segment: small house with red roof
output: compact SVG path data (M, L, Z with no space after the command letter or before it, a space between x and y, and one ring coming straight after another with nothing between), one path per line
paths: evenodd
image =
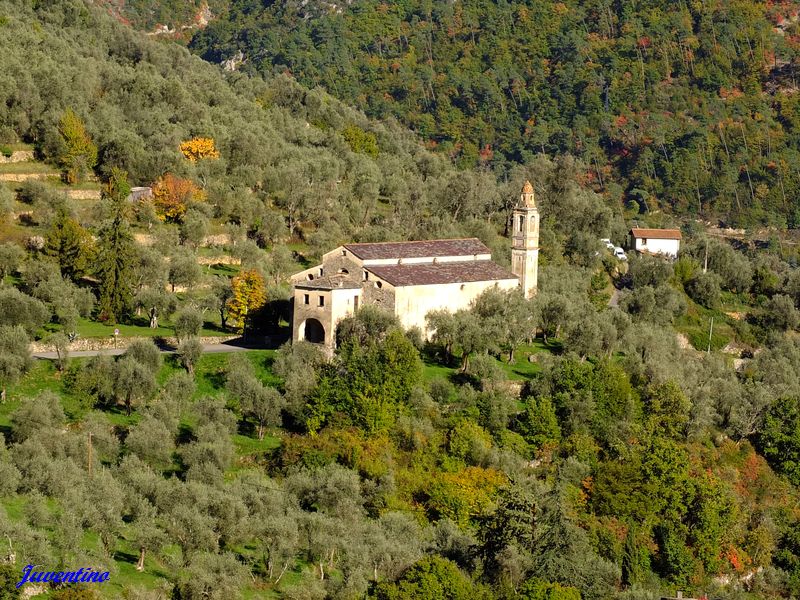
M671 258L677 258L682 237L681 231L677 229L634 228L630 230L631 248L640 253L645 253L655 255L660 255Z

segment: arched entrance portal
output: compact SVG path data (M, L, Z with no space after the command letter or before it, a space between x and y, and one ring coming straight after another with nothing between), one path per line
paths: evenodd
M325 343L325 332L324 327L318 319L310 318L303 323L300 338L312 343Z

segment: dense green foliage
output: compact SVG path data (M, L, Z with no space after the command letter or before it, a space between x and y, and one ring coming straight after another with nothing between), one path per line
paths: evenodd
M189 27L200 24L200 19L210 16L204 14L203 8L208 7L211 12L211 16L227 5L227 0L93 0L94 4L105 7L113 14L124 22L128 22L137 27L151 30L158 25L164 26L180 35L184 27Z
M395 116L463 166L490 165L502 173L514 162L527 162L536 153L570 153L586 162L585 180L616 201L631 200L645 213L666 206L679 213L721 216L742 224L758 222L797 225L798 158L797 103L792 81L797 50L797 28L789 3L740 0L681 2L536 1L480 2L358 0L333 10L326 4L235 0L223 16L195 35L191 47L204 58L219 62L243 52L242 70L267 74L289 72L307 86L322 85L326 90L377 117Z

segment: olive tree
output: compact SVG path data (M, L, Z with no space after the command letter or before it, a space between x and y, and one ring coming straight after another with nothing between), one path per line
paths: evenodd
M182 364L186 369L190 376L194 376L194 369L201 357L203 352L203 344L195 337L187 337L180 341L177 351L177 354Z
M5 403L7 386L13 384L27 371L32 367L33 362L29 346L29 338L22 325L8 326L3 324L0 328L0 401Z

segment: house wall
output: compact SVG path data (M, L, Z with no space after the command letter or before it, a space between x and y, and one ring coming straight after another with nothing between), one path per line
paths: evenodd
M326 253L322 257L322 262L326 264L336 259L345 259L360 266L364 262L354 255L348 250L342 246L340 246L335 249Z
M303 326L307 319L312 318L319 320L325 331L325 337L324 344L331 345L333 341L332 332L333 324L332 320L331 297L331 290L319 290L299 288L295 288L294 295L293 320L293 341L305 339L305 336L301 334ZM324 297L325 301L325 307L319 307L318 301L320 296ZM304 301L304 296L308 293L310 302L307 306Z
M426 326L425 317L430 311L444 309L453 312L463 309L468 308L473 299L485 290L496 285L501 289L507 290L517 288L519 283L517 279L487 281L433 285L409 286L398 287L394 289L395 303L395 312L404 328L419 327L426 337L429 333Z
M336 325L343 319L354 314L356 303L356 298L358 298L358 305L360 308L363 295L362 289L343 289L332 290L331 295L331 314L332 324L335 332Z
M314 318L320 321L325 331L324 344L332 348L335 341L335 329L340 320L354 313L356 304L355 298L359 298L359 307L363 290L351 288L339 288L331 290L300 288L296 288L294 296L293 327L293 341L305 339L303 324L310 318ZM323 297L325 306L319 307L319 297ZM305 294L309 295L309 304L305 304Z
M394 314L396 301L396 289L385 281L377 277L374 273L370 273L368 280L362 282L363 290L363 299L366 304L372 305Z
M323 258L322 264L318 264L306 269L291 276L291 281L295 283L302 283L314 280L309 278L309 274L314 278L322 276L327 276L336 275L341 269L345 269L349 272L348 280L360 282L362 278L362 269L359 262L353 259L349 252L347 257L338 254L334 251L326 254Z
M677 257L680 245L680 240L668 239L659 239L647 238L646 245L643 239L639 238L634 240L635 243L634 250L656 254L660 253L668 256Z

